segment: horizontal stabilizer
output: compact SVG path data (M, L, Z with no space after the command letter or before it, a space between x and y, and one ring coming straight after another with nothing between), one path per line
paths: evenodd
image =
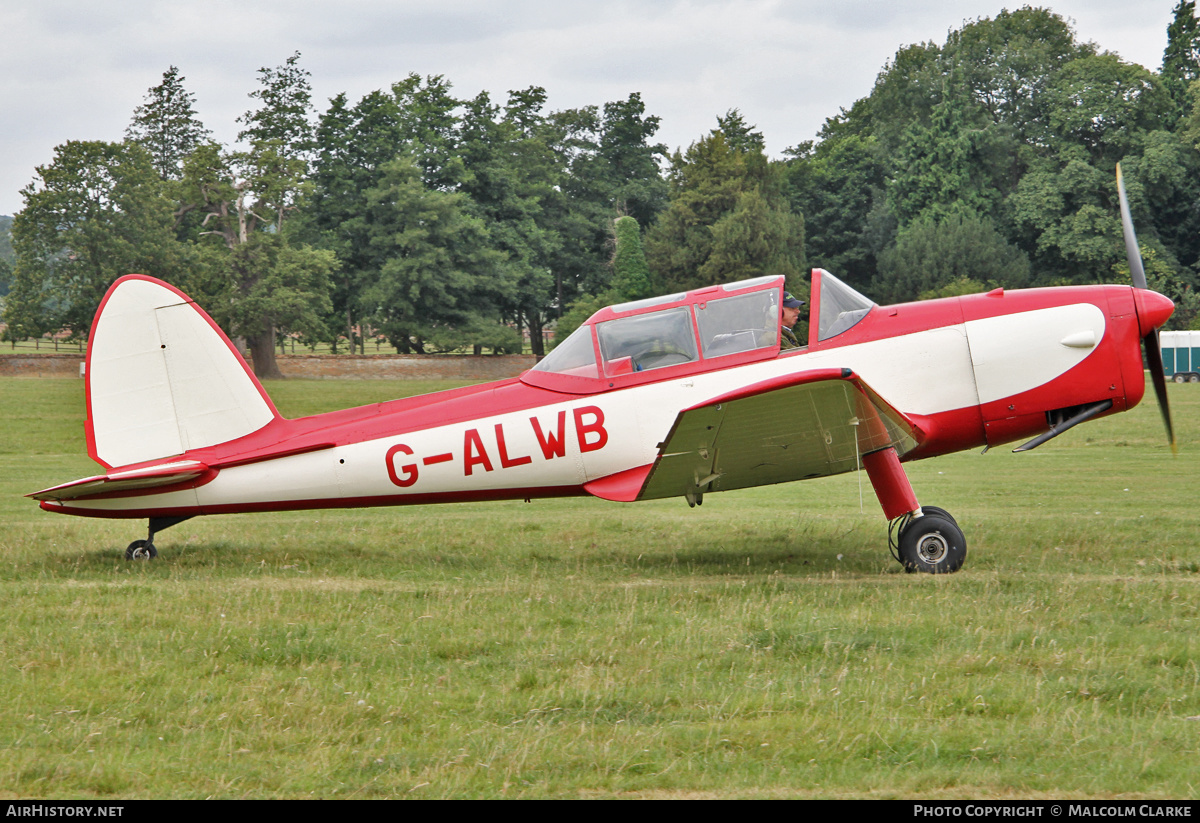
M208 466L193 460L184 460L137 469L112 471L108 474L85 478L26 495L31 498L41 501L68 500L109 494L117 492L140 490L183 483L200 477L211 470Z

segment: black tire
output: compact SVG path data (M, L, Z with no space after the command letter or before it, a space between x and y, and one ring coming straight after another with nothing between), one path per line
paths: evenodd
M1173 378L1173 382L1178 383L1182 383L1186 382L1187 378L1184 374L1176 374Z
M1190 374L1188 377L1188 383L1195 383L1200 382L1200 374Z
M921 572L935 574L956 572L963 565L967 551L965 537L953 519L936 514L930 514L931 508L923 506L924 516L910 521L900 535L899 542L900 560L907 572Z
M921 506L924 515L936 515L951 521L957 526L957 520L945 510L939 507L933 506Z
M131 543L127 548L125 554L126 560L148 560L157 557L157 551L155 546L149 540L138 540Z

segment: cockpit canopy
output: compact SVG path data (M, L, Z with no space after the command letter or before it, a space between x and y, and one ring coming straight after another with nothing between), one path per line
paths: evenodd
M775 275L610 306L596 313L522 378L526 383L568 392L591 393L622 385L643 382L714 367L732 365L773 357L779 353L783 275ZM846 330L863 318L875 305L824 271L814 271L814 296L819 292L818 340L824 340Z

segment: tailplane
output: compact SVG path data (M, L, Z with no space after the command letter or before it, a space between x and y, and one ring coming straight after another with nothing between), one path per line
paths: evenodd
M88 347L86 371L88 418L86 426L89 454L100 464L110 468L166 458L232 440L257 431L279 416L262 387L225 334L208 315L180 291L161 281L143 275L131 275L118 279L108 291L93 322Z

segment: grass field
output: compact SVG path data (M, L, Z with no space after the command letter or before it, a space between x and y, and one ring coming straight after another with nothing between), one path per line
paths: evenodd
M950 576L905 575L887 553L886 526L866 479L856 475L710 496L695 510L678 500L626 505L586 499L198 518L161 533L155 562L127 563L123 547L144 534L144 522L77 519L43 513L22 494L96 472L83 450L83 381L5 380L0 389L0 796L49 798L555 797L1194 798L1200 795L1200 448L1200 386L1170 385L1181 450L1171 457L1153 398L1131 413L1082 426L1029 454L968 453L912 464L908 470L921 501L951 510L968 536L965 570ZM285 415L294 416L446 386L410 383L320 381L274 383L267 387Z

